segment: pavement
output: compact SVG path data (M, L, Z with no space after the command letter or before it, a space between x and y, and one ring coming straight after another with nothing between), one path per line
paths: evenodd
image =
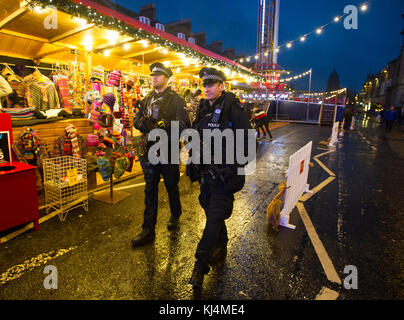
M247 177L244 189L236 194L233 214L227 222L229 236L228 253L224 261L214 267L206 277L201 291L194 291L188 283L193 268L195 250L205 225L205 215L198 202L199 191L197 184L191 186L186 176L180 178L180 189L183 212L179 229L171 233L166 227L170 215L167 194L161 182L159 190L159 210L155 243L133 250L129 242L141 230L144 197L143 178L139 177L121 184L115 189L128 192L129 197L115 205L110 205L91 199L88 214L82 208L71 211L63 223L56 217L40 225L39 230L27 232L0 246L0 299L79 300L281 300L312 300L323 296L327 292L330 299L350 300L363 299L404 299L404 239L401 228L404 222L403 171L404 160L390 147L389 138L384 139L380 127L359 120L354 131L346 131L335 148L326 147L320 143L331 136L331 127L302 124L292 124L273 130L274 141L259 142L256 173ZM266 208L277 193L291 155L309 142L313 141L312 157L316 156L336 177L324 186L330 175L316 160L310 169L308 182L311 189L323 185L304 205L307 215L296 207L290 215L290 223L296 226L295 230L284 228L266 228ZM44 272L47 265L57 267L57 289L46 289L43 284L47 276ZM357 270L356 285L349 287L350 266ZM330 268L334 270L341 282L330 281L328 274ZM323 258L330 263L325 267Z

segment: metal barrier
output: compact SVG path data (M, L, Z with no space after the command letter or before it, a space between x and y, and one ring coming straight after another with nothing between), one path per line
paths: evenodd
M335 122L332 129L332 133L331 138L329 144L329 146L334 146L334 144L338 142L339 123L340 122Z
M339 134L339 136L344 136L345 119L343 119L343 121L340 127Z
M355 118L356 117L352 116L351 127L350 125L350 130L354 130L355 126Z
M289 167L287 173L287 185L285 193L285 197L284 206L281 215L280 225L288 228L295 229L295 226L289 223L289 217L291 212L304 192L310 193L309 189L309 185L307 184L309 169L310 160L312 148L312 141L292 155L290 156L289 163Z

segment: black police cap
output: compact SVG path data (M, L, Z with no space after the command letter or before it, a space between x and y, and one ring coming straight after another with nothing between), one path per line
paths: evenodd
M218 83L222 83L226 81L226 77L224 73L221 71L214 68L211 68L205 67L200 70L199 76L202 80L204 86L209 84Z
M163 64L158 62L156 63L155 63L150 66L151 76L158 75L164 75L168 78L170 78L173 74L173 73L170 68L167 67Z

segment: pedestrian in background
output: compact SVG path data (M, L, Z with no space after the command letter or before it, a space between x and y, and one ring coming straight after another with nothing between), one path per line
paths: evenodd
M399 126L400 126L404 124L404 106L402 106L399 112Z
M274 140L273 139L270 129L269 131L269 117L264 110L263 111L260 107L256 106L253 110L252 116L253 122L254 120L256 131L257 129L258 139L260 139L261 138L260 129L263 133L262 137L266 139L267 135L270 137L270 140Z
M394 121L398 120L397 119L397 113L395 110L394 106L391 106L389 111L388 109L384 114L384 118L386 122L386 131L390 132L392 130Z

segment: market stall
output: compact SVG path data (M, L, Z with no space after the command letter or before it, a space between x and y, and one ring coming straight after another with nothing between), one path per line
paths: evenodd
M16 160L37 166L37 187L41 189L42 170L41 165L43 158L71 155L87 160L89 191L108 186L114 173L114 181L130 178L142 172L136 156L139 148L140 133L133 128L133 118L137 110L136 105L151 89L149 77L149 67L152 63L161 62L171 67L174 72L170 85L185 98L191 111L195 101L195 95L200 85L198 73L202 66L213 66L223 70L231 83L262 81L259 75L234 62L172 35L143 24L132 18L88 0L33 0L27 1L12 0L0 2L0 76L7 80L14 92L1 98L2 106L1 112L10 114L13 128L13 149Z

